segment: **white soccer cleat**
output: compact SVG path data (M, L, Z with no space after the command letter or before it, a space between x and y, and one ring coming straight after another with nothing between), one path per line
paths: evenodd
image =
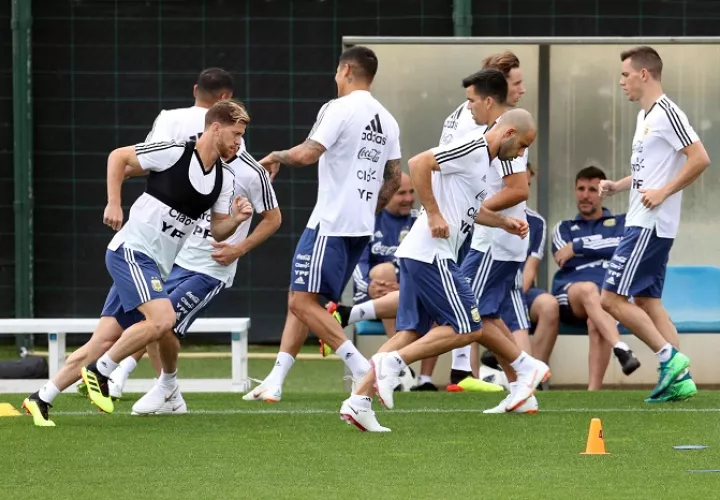
M282 385L266 385L264 381L260 385L243 396L242 400L251 401L263 401L271 403L276 403L282 400Z
M110 378L108 382L108 386L109 394L111 398L122 399L124 382L122 383L115 382L114 378Z
M534 395L536 387L549 378L551 374L548 366L543 362L536 359L532 358L533 367L517 374L517 379L515 383L515 389L510 395L506 402L506 410L510 412L522 406L528 399Z
M355 406L350 403L350 399L346 399L343 403L340 410L340 419L345 421L346 423L354 425L355 427L364 432L391 432L391 429L381 426L378 421L373 410L369 408L362 408Z
M177 384L172 390L168 390L157 384L153 388L134 404L132 408L131 415L177 414L182 414L187 413L187 406L183 398Z
M533 414L538 412L539 406L536 397L532 396L510 413L522 413ZM507 400L511 397L508 396L496 406L492 408L483 411L484 414L500 414L509 413L506 409L507 405Z
M400 370L392 366L393 364L387 353L378 353L373 356L370 361L375 373L375 387L379 400L386 408L391 409L394 407L394 390L399 383L399 376Z

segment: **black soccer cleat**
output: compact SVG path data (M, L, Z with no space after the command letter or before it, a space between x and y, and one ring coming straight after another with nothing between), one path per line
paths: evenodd
M347 327L349 323L349 319L352 308L338 303L333 302L329 302L326 306L326 310L339 322L342 328Z
M424 382L426 383L412 387L410 390L414 392L421 391L438 391L438 388L431 382Z
M640 363L638 359L634 354L632 350L624 350L620 348L614 348L613 351L619 362L621 364L623 373L627 376L631 374L640 367Z
M53 406L39 398L39 392L35 392L25 399L22 405L26 412L33 417L34 423L36 426L45 427L56 426L49 418L49 408Z

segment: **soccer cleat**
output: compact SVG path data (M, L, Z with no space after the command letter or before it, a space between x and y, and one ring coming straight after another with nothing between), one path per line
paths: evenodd
M263 401L271 403L276 403L282 400L282 385L269 385L264 381L254 389L244 395L242 399L246 401Z
M323 357L325 357L329 356L332 352L332 348L321 339L319 339L320 347L320 352Z
M630 349L626 350L615 347L613 351L619 362L621 364L623 373L627 376L631 374L640 367L640 363L638 359Z
M419 392L430 391L434 392L438 391L438 388L431 382L426 382L424 383L419 385L413 386L410 390L410 391L415 392Z
M55 423L49 419L49 408L53 406L41 400L39 396L39 392L35 392L29 396L23 401L22 408L24 408L27 414L33 416L34 426L45 427L54 427Z
M178 384L172 389L169 390L157 384L134 404L132 408L131 415L177 414L182 414L187 413L187 406L179 390Z
M551 375L550 369L544 362L531 358L532 363L535 365L532 369L517 373L517 377L516 384L507 401L507 411L512 411L518 408L533 395L537 386L548 379Z
M503 400L497 406L483 411L484 414L516 413L534 414L538 412L539 406L536 397L532 396L510 413L506 410L507 406L507 402L510 397L509 395Z
M690 361L688 357L673 348L670 359L664 363L660 363L659 376L658 383L649 395L649 399L655 399L667 390L675 381L679 375L689 367Z
M338 303L333 302L329 302L326 306L326 310L336 319L343 329L349 325L349 319L352 308Z
M499 385L491 383L469 376L464 379L457 384L452 384L448 386L446 390L449 392L503 392L504 388Z
M343 403L340 410L340 419L350 424L352 424L361 431L366 432L391 432L391 429L381 426L378 421L373 410L369 408L362 408L355 406L350 403L350 399L346 399Z
M82 378L88 389L88 395L92 403L96 405L102 412L111 413L114 411L114 404L112 399L109 394L108 383L109 379L98 371L95 362L86 367L82 367L81 372Z
M398 385L400 369L393 366L395 360L389 359L388 353L378 353L371 357L370 362L375 374L375 389L380 401L386 408L391 409L394 407L394 388Z
M683 376L682 376L671 385L669 389L655 398L646 398L645 402L649 403L670 402L683 401L691 398L697 394L697 388L689 373L687 373Z

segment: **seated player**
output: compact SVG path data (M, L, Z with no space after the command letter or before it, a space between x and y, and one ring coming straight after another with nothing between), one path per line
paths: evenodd
M640 362L625 342L621 342L616 320L601 307L600 294L607 267L624 233L625 214L614 215L607 209L603 207L599 189L600 181L606 179L605 172L594 166L589 166L579 171L576 176L574 192L578 213L574 219L560 221L553 230L552 247L555 260L559 267L553 279L552 291L560 306L560 322L570 325L587 324L590 345L589 358L589 390L601 390L604 375L607 368L612 350L617 358L625 375L630 375L640 366Z

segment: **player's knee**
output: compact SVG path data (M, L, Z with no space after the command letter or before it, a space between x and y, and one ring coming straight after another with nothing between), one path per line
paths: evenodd
M375 266L370 270L369 274L370 280L393 281L397 281L397 275L395 266L391 263L382 263Z
M592 282L580 282L573 285L572 290L577 297L584 302L586 301L595 300L599 299L600 295L596 284Z
M290 296L288 305L289 309L296 317L301 318L304 316L304 312L308 309L308 299L311 297L307 294L298 292L295 292Z
M150 333L152 340L160 340L166 333L171 331L174 327L176 322L176 313L170 304L169 307L160 309L154 312L150 315L146 315L147 326L149 327Z
M622 298L615 294L604 291L603 292L600 297L600 303L603 309L610 314L615 317L619 304L619 300L622 300Z
M537 297L535 301L537 305L538 316L547 321L559 321L559 304L557 300L553 295L545 293Z

